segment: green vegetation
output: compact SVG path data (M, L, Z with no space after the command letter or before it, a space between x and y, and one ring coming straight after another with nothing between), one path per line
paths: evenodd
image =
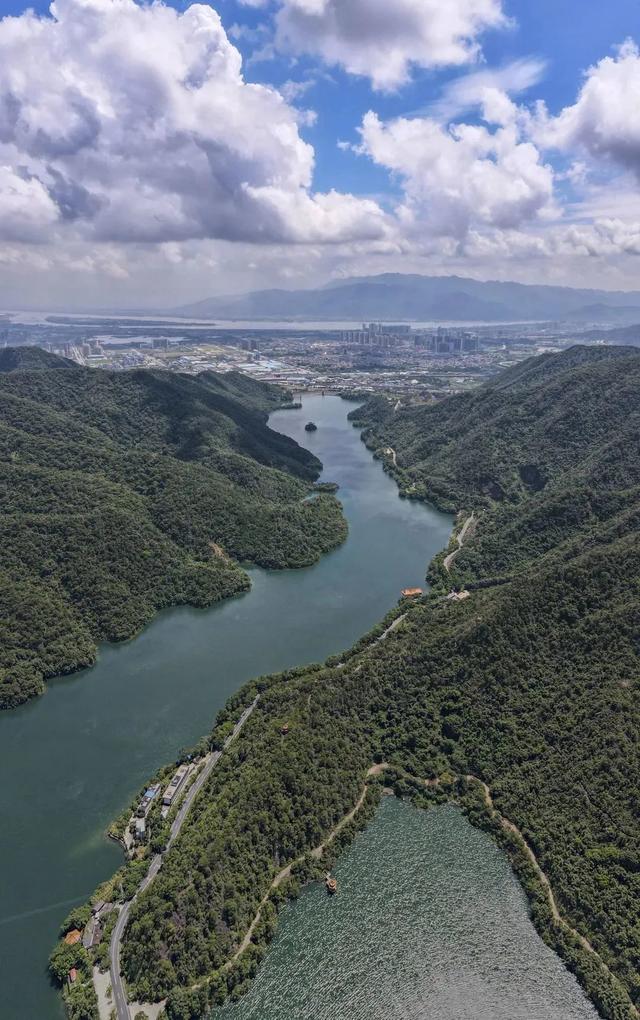
M350 414L352 422L365 430L363 438L372 449L395 448L398 465L395 476L404 494L426 499L443 509L455 511L470 505L517 504L552 484L571 492L577 486L589 485L609 490L640 484L640 463L637 457L637 439L640 414L638 387L640 364L637 348L573 348L561 354L532 358L507 371L481 387L439 403L416 405L394 412L394 402L379 396Z
M233 699L218 720L222 727L261 691L256 710L209 780L152 886L135 903L123 946L123 969L136 999L167 999L169 1020L196 1020L228 995L239 996L254 973L276 926L278 905L329 864L336 845L317 860L311 854L358 801L371 762L390 762L396 773L374 779L357 826L373 811L380 782L426 806L432 799L458 799L473 823L487 828L507 851L530 899L532 918L543 938L562 956L606 1019L632 1020L640 1003L640 872L637 847L640 834L640 558L639 501L640 351L579 349L529 362L470 395L397 413L377 399L356 413L373 448L393 446L398 452L400 484L455 510L477 511L477 524L448 575L440 556L432 567L432 596L402 607L406 616L383 642L380 627L340 660L255 681ZM519 836L502 826L500 817L515 824L546 874L564 923L554 918L544 888ZM246 952L233 959L264 897L270 897ZM303 858L290 883L269 892L280 869ZM472 591L464 603L446 599L447 588L464 584ZM488 785L497 814L489 810L471 776ZM572 929L594 947L590 953ZM427 790L423 780L440 780Z
M161 607L179 603L204 606L249 588L249 579L238 563L249 562L271 568L298 567L312 563L344 539L347 527L338 502L328 493L306 501L322 465L290 439L267 428L267 413L289 397L281 389L235 374L192 377L147 370L117 373L85 369L33 347L0 351L0 490L3 538L0 550L0 708L12 707L43 691L43 680L93 663L98 641L127 639L141 629Z
M62 987L65 1006L69 1020L98 1020L98 1007L97 998L91 979L91 958L80 941L70 946L61 940L50 957L49 968L52 976ZM73 930L83 930L92 913L89 905L84 905L73 910L65 920L60 931L61 937ZM69 980L75 970L74 981Z

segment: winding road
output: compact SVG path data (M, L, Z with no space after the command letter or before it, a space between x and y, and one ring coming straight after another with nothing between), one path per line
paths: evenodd
M153 857L148 871L133 898L121 908L112 936L109 950L110 976L114 1009L118 1020L132 1020L121 971L121 947L122 939L132 907L140 895L151 885L161 868L163 856L169 849L179 834L193 803L224 752L237 737L259 701L259 694L247 709L243 712L231 733L224 743L223 750L214 752L207 756L204 766L197 778L186 794L171 827L166 849L162 854L157 854Z
M446 556L443 562L443 565L446 572L450 573L451 567L455 559L463 547L468 530L475 521L475 514L473 511L470 516L465 522L462 528L456 537L457 543L457 548Z

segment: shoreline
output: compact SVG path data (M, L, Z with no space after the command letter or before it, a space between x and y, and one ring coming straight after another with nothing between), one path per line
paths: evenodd
M390 795L409 801L420 810L427 810L434 805L420 802L420 793L442 791L447 795L436 803L449 803L460 807L470 824L491 836L500 850L505 853L531 909L540 891L547 904L554 923L579 944L583 952L596 962L606 980L621 998L630 1020L638 1020L640 1013L619 981L591 943L574 928L561 912L549 880L520 829L496 808L489 785L474 775L446 775L433 779L420 779L391 762L373 763L367 771L364 784L356 803L333 828L320 844L294 860L274 876L241 942L220 970L187 987L189 991L195 991L208 985L217 973L230 971L252 945L252 937L274 892L290 879L295 868L307 858L321 861L325 851L351 823L355 822L352 838L372 819L371 811L364 820L356 818L373 790L375 796L369 807L378 808L381 796ZM576 979L589 999L601 1016L609 1015L600 1011L594 999L596 990L586 983L584 971L577 967L573 955L562 952L557 941L548 937L547 926L536 922L538 916L530 909L530 919L538 935L555 953ZM525 883L527 877L508 844L497 839L493 829L494 823L517 840L519 850L527 857L537 879L537 887L534 891ZM416 787L416 796L403 796L391 787L382 785L384 773L395 773L397 777ZM470 792L468 787L475 789L481 796L484 813L479 822L474 816L467 798ZM136 1003L131 1005L148 1012L163 1008L166 1000L159 1003ZM288 898L296 899L308 886L322 879L316 876L304 883L298 893Z
M205 612L223 603L242 597L252 591L252 580L247 570L260 569L276 573L294 570L305 570L314 567L326 556L338 549L348 539L348 523L343 515L344 526L336 540L327 548L323 550L311 561L276 567L253 562L241 563L224 554L224 558L244 575L238 587L203 603L191 601L171 601L155 606L147 619L130 633L119 639L110 639L106 637L96 637L90 657L76 664L70 664L62 669L42 676L42 690L17 701L0 706L0 714L12 712L36 701L47 694L57 681L72 677L83 671L93 669L97 664L101 647L117 647L124 646L140 637L164 613L175 609L188 608ZM314 487L319 483L313 482L308 496L302 498L302 502L316 502L322 498L330 497L342 507L334 492L327 490L317 491ZM214 558L222 558L214 549L213 554Z
M537 907L540 893L545 901L554 924L549 926L544 917L532 909L532 922L541 937L576 976L602 1017L638 1017L638 1011L619 981L587 940L560 914L551 885L520 830L495 808L489 787L475 776L454 776L431 780L418 780L404 772L406 780L418 784L422 793L470 781L483 789L484 811L482 817L492 838L508 855L515 873L532 907ZM315 852L311 849L282 870L271 883L237 951L226 961L221 969L227 972L252 945L251 937L260 921L262 912L269 901L271 892L286 881L297 863ZM598 982L615 983L614 994L623 996L626 1001L618 1004L626 1013L606 1011L603 1007ZM376 643L369 641L363 645L361 639L351 650L332 663L333 668L341 666L357 655L370 649ZM332 831L336 835L351 821L355 820L359 809L366 802L367 784L355 806ZM451 540L457 539L461 548L468 527L475 517L472 513L459 534L454 531ZM380 776L387 768L394 769L393 765L382 763L373 767ZM596 980L590 972L591 962L596 963L601 972ZM510 835L521 842L518 847L512 848L507 840ZM449 799L465 808L454 790ZM527 861L533 872L534 883L531 887L531 872L527 870ZM326 839L319 849L323 849L332 840ZM387 627L384 636L392 632L393 627ZM398 607L391 611L397 618ZM202 981L211 981L211 974ZM324 664L331 668L330 659ZM383 624L378 624L375 630L379 630Z

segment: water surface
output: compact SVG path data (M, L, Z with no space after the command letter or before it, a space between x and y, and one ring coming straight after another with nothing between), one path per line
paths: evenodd
M270 424L314 451L325 464L324 479L338 482L350 528L348 542L310 569L281 572L252 571L252 592L206 611L183 608L162 612L140 637L124 645L102 647L96 667L51 683L45 696L15 711L0 713L0 1020L59 1020L63 1013L59 998L47 981L46 962L60 923L74 902L81 901L123 862L119 848L105 839L104 831L150 774L209 729L217 710L244 682L256 675L323 659L350 646L395 604L401 587L422 584L428 560L447 543L452 519L423 505L399 500L396 487L368 452L346 418L353 405L334 397L306 396L302 410L274 413ZM311 418L320 426L315 434L304 433L304 424Z
M328 897L323 886L316 883L282 913L279 931L246 997L214 1013L215 1020L437 1020L597 1020L597 1013L559 958L541 941L529 918L526 898L505 857L486 834L472 828L458 809L449 805L422 811L386 797L373 821L341 859L334 873L340 885L336 897Z

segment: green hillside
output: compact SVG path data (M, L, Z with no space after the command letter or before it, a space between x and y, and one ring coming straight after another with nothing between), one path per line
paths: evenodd
M133 997L166 1001L169 1020L196 1020L225 998L245 990L276 928L278 908L310 878L318 878L374 808L382 784L423 806L453 798L506 849L529 897L535 927L578 977L603 1018L637 1020L640 999L640 488L638 474L640 354L628 351L576 349L556 357L537 359L468 396L395 413L378 399L356 414L375 448L392 445L398 451L400 484L476 519L450 575L440 556L431 568L434 587L429 597L403 607L404 619L384 641L374 643L390 620L338 661L257 681L239 694L221 715L214 745L259 689L262 698L236 744L223 756L152 886L137 900L123 942L123 967ZM310 854L357 802L372 761L392 766L374 779L357 818L319 859ZM147 865L131 863L104 894L129 896ZM264 896L268 896L247 951L232 963ZM294 861L293 877L268 894L276 874ZM559 914L556 918L531 853L548 879ZM462 603L446 598L450 588L465 584L471 593ZM486 784L498 816L488 809L482 783Z
M419 405L393 412L393 404L379 397L351 414L352 421L365 429L365 442L375 449L394 447L398 461L397 480L405 493L432 501L443 508L457 510L472 500L476 505L515 502L550 485L571 487L587 483L614 489L628 483L640 484L640 463L637 457L637 438L640 425L640 351L634 348L573 348L560 354L531 359L477 389L437 404Z
M239 561L277 568L308 565L345 538L346 526L338 502L329 496L303 502L322 466L310 453L267 427L267 412L283 402L283 391L236 374L191 377L146 370L122 373L85 369L36 349L7 349L0 352L0 491L2 499L0 562L0 707L11 707L42 691L44 679L92 663L98 641L130 638L162 607L183 602L202 607L247 588L250 582Z

